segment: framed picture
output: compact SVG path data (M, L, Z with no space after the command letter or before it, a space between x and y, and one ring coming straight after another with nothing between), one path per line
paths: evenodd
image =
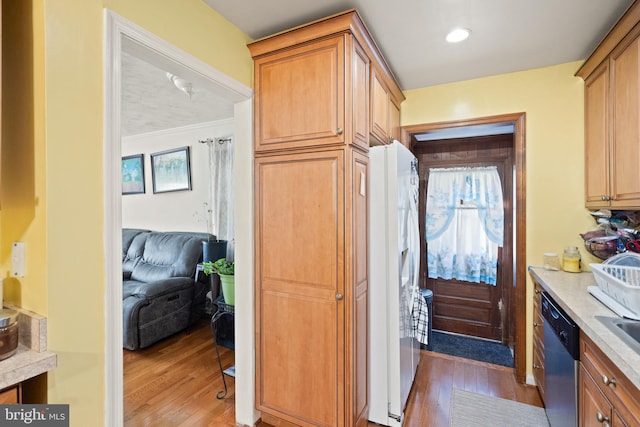
M140 194L145 193L144 161L144 154L138 154L136 155L127 156L122 158L122 195L133 194Z
M191 190L190 163L190 151L189 146L151 154L151 163L153 187L153 193L157 193L186 190Z

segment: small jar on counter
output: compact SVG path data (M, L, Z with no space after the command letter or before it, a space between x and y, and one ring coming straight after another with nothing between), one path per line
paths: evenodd
M581 256L578 248L574 246L570 246L565 249L563 255L562 269L567 272L576 272L576 273L581 271Z
M560 261L557 253L553 252L545 252L543 255L543 268L547 270L550 270L555 271L560 270Z
M0 309L0 360L6 359L16 353L18 345L18 313L16 310L8 309Z

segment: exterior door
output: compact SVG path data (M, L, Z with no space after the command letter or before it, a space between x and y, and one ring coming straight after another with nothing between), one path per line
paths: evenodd
M510 172L513 168L513 134L505 135L438 141L431 141L423 146L414 147L420 166L420 211L423 252L421 263L423 269L421 274L425 286L433 291L433 329L485 338L508 344L513 343L513 333L510 328L512 288L513 278L513 229L512 225L513 199L513 176ZM505 209L504 222L504 245L498 256L498 274L496 286L466 282L457 280L431 279L427 277L426 264L426 251L424 219L426 208L426 191L429 168L456 167L473 167L476 166L496 166L502 183Z

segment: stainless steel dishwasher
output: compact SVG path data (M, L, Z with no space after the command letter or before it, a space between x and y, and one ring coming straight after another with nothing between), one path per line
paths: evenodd
M545 387L545 409L551 427L570 427L578 425L577 386L579 359L579 328L547 293L542 292L542 314L545 320L544 325L544 347L545 365L544 369Z

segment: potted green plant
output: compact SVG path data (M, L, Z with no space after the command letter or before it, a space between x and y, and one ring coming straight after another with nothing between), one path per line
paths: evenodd
M227 261L226 258L221 258L213 262L203 262L203 272L207 275L214 273L219 275L224 299L225 303L229 305L234 305L235 299L235 292L234 288L235 284L234 269L235 260Z

